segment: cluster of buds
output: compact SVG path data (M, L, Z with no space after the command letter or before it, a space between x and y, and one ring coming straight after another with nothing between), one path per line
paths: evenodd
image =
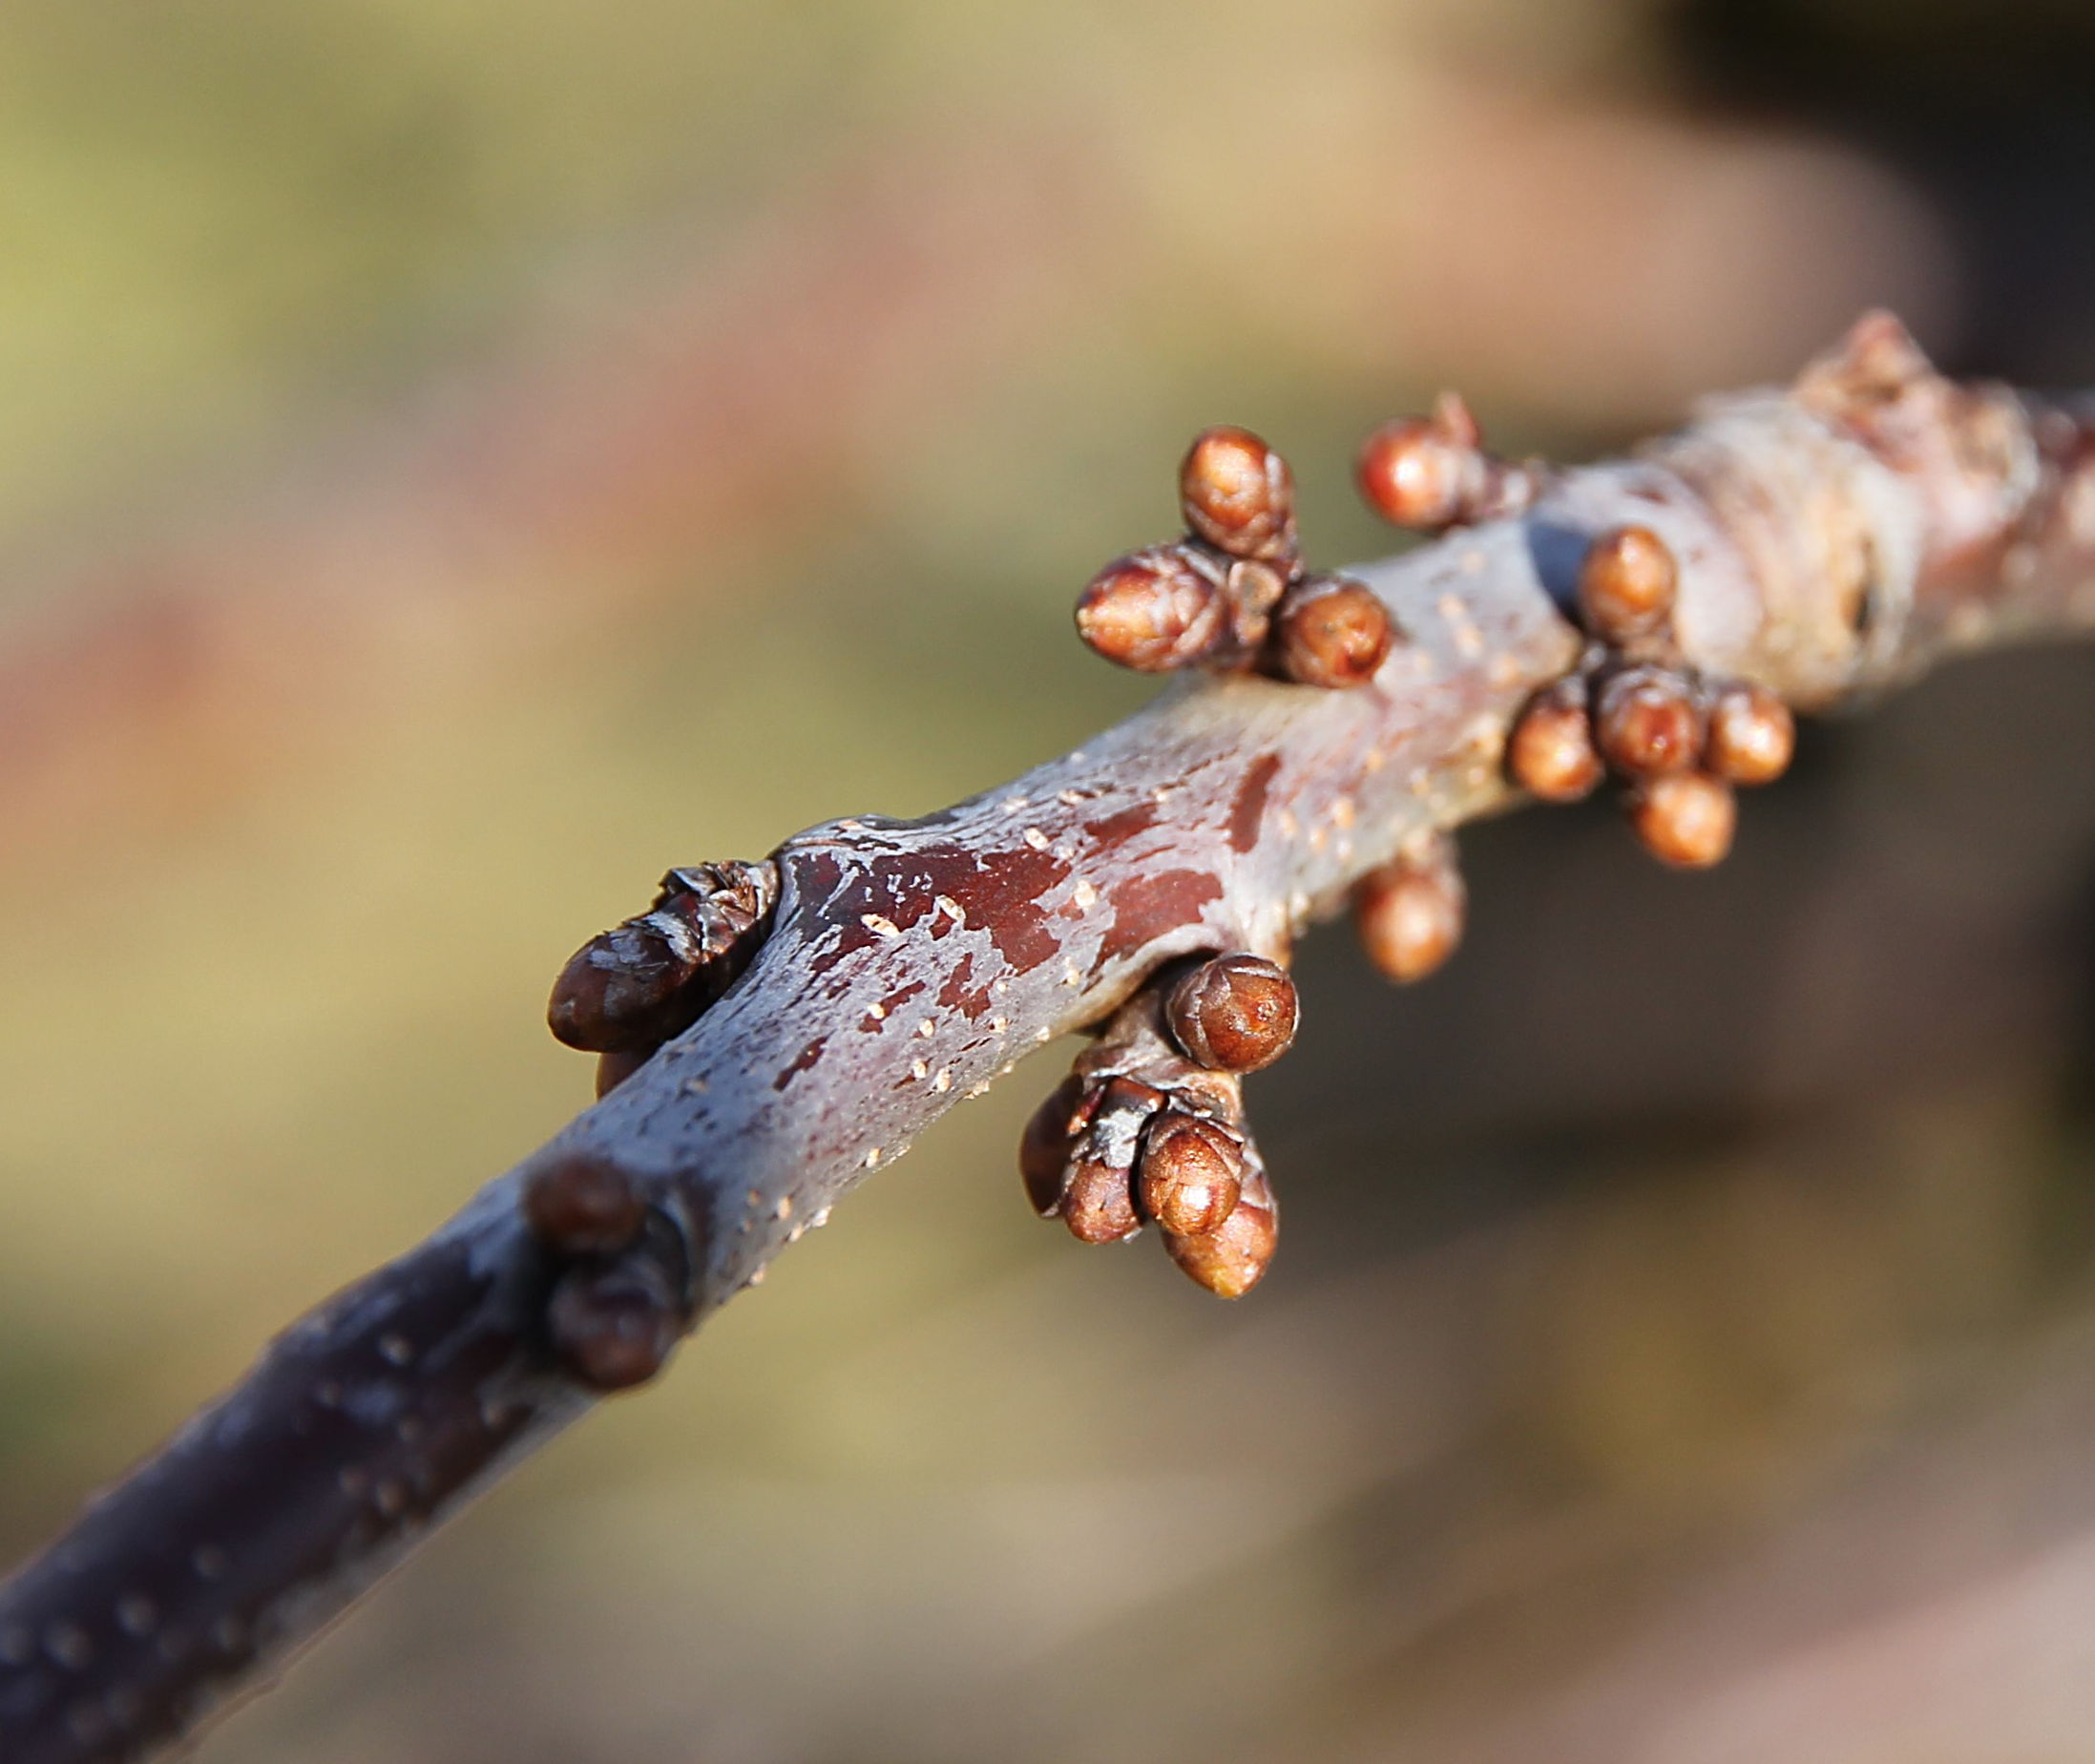
M1280 455L1248 430L1220 426L1199 435L1180 467L1180 497L1186 536L1117 559L1083 590L1076 614L1079 636L1098 655L1137 671L1163 673L1197 666L1218 671L1263 671L1278 678L1327 688L1357 687L1374 677L1393 641L1393 625L1383 601L1364 584L1344 577L1306 573L1298 548L1292 474Z
M1407 530L1431 533L1519 514L1535 501L1548 482L1548 469L1540 462L1506 462L1484 450L1479 425L1464 400L1453 391L1441 393L1430 416L1398 418L1382 424L1368 436L1356 456L1356 481L1364 498L1387 520Z
M555 1037L571 1047L598 1054L597 1095L605 1094L645 1062L662 1043L683 1031L741 976L765 935L780 886L773 864L732 861L673 870L664 877L653 907L590 940L570 958L554 986L547 1016Z
M1671 630L1679 570L1669 547L1647 527L1626 525L1597 536L1586 550L1577 586L1579 618L1593 640L1577 672L1541 693L1528 705L1510 736L1506 760L1514 780L1540 800L1559 803L1582 800L1612 771L1622 782L1633 829L1651 853L1676 868L1708 868L1728 854L1736 827L1735 787L1770 783L1788 767L1795 743L1791 713L1775 695L1749 682L1707 680L1684 664ZM1539 463L1509 464L1486 453L1476 419L1458 395L1443 393L1431 415L1386 422L1369 436L1357 456L1357 483L1369 503L1394 524L1427 533L1519 514L1547 488L1548 469ZM1362 935L1378 965L1401 980L1437 964L1459 934L1462 901L1452 867L1402 863L1364 883L1355 897Z
M1794 748L1794 719L1779 697L1749 682L1710 680L1682 665L1669 630L1679 573L1671 553L1657 534L1627 525L1598 536L1586 551L1578 580L1579 616L1594 641L1579 670L1540 694L1524 710L1508 742L1507 762L1513 780L1540 800L1562 804L1589 795L1610 771L1624 782L1631 824L1645 848L1666 864L1682 868L1709 868L1728 854L1736 826L1735 787L1767 785L1787 770Z
M581 1385L600 1393L625 1389L645 1381L659 1372L690 1322L689 1264L682 1238L666 1216L648 1207L630 1177L617 1166L587 1153L553 1152L534 1165L525 1179L520 1202L526 1225L546 1253L552 1273L542 1314L548 1345L556 1363Z
M1277 1205L1246 1121L1241 1079L1277 1059L1292 1041L1299 1013L1295 988L1283 968L1254 955L1235 954L1176 966L1157 976L1121 1008L1031 1122L1021 1142L1019 1163L1028 1196L1042 1217L1058 1217L1087 1244L1121 1241L1154 1221L1173 1260L1197 1283L1223 1297L1239 1297L1264 1276L1277 1241Z

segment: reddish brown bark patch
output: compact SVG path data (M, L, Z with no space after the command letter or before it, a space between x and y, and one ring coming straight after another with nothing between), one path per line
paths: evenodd
M1144 801L1087 826L1084 830L1091 842L1101 851L1112 850L1145 830L1158 820L1159 808L1155 803Z
M1237 792L1229 822L1229 839L1232 850L1241 854L1253 850L1260 834L1271 782L1282 765L1277 755L1268 753L1253 764Z
M821 1036L813 1039L806 1045L791 1064L786 1067L773 1082L774 1092L783 1092L797 1076L810 1069L818 1062L827 1044L828 1036Z
M1115 887L1107 897L1116 916L1101 941L1100 962L1132 954L1160 937L1199 921L1204 905L1222 896L1224 891L1220 880L1206 872L1183 869L1130 879Z

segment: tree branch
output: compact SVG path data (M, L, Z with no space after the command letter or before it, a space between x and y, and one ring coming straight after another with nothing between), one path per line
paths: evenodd
M1948 653L2095 624L2095 478L2089 429L2070 409L1937 377L1892 320L1873 317L1790 389L1722 400L1632 459L1533 478L1517 510L1359 573L1392 613L1401 639L1365 688L1329 691L1243 675L1181 683L1130 720L1013 783L914 823L860 817L808 830L778 849L770 929L734 986L546 1147L488 1186L429 1242L338 1295L280 1336L252 1372L0 1588L0 1752L22 1764L136 1756L183 1732L338 1611L434 1523L614 1388L653 1372L672 1344L956 1101L978 1093L1034 1046L1108 1017L1165 963L1195 953L1243 951L1285 961L1296 934L1402 853L1428 851L1437 831L1517 804L1504 757L1524 707L1569 674L1636 667L1693 682L1748 682L1805 711L1851 704L1912 677ZM1587 563L1603 535L1654 534L1678 567L1667 623L1645 631L1596 613Z

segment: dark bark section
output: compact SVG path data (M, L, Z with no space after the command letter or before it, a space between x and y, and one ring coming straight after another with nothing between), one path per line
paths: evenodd
M346 1290L281 1336L240 1388L195 1418L156 1456L90 1505L68 1537L0 1588L0 1753L12 1764L129 1758L191 1727L269 1656L339 1607L504 1459L575 1404L567 1385L548 1376L539 1322L545 1272L520 1229L506 1229L490 1245L459 1232L433 1241Z

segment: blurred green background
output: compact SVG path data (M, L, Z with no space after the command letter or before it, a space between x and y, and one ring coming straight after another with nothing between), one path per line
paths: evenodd
M1167 530L1177 452L1205 422L1248 422L1291 455L1317 559L1389 550L1346 486L1364 428L1459 383L1501 446L1580 457L1679 419L1696 393L1790 373L1869 303L1896 305L1948 365L2040 382L2095 381L2095 21L2069 0L1300 0L1296 6L804 0L15 4L0 10L0 1558L23 1555L316 1298L416 1238L587 1101L589 1070L543 1032L544 989L578 940L640 905L669 864L756 853L826 815L927 810L1065 747L1147 693L1081 655L1066 609L1100 560ZM1288 1218L1273 1277L1240 1307L1207 1300L1147 1248L1084 1252L1024 1208L1011 1149L1066 1048L956 1114L707 1329L652 1395L614 1402L458 1522L197 1755L205 1762L1146 1760L2095 1758L2095 1174L2085 934L2095 885L2095 663L2062 650L1971 664L1853 724L1809 731L1796 776L1749 805L1734 861L1707 878L1657 872L1598 804L1470 832L1472 947L1415 993L1383 989L1332 931L1304 948L1305 1038L1253 1095Z

